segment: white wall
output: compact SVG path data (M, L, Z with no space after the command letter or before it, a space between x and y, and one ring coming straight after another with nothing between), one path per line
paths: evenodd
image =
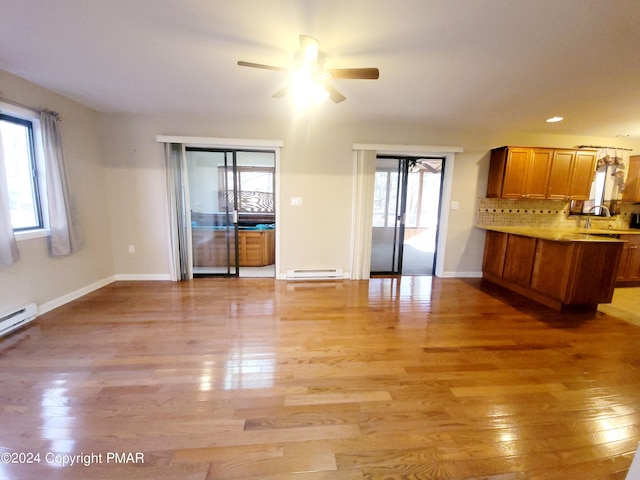
M49 257L47 237L18 241L21 260L12 266L0 270L0 313L29 302L35 302L41 306L77 291L82 291L111 277L114 273L109 219L107 211L107 197L101 145L98 113L69 100L0 70L0 81L2 97L36 108L46 108L59 112L62 118L60 126L66 163L71 189L77 205L80 221L84 232L85 246L81 251L68 257Z

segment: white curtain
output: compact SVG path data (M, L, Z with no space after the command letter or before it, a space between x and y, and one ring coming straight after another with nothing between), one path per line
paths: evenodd
M628 151L614 148L600 148L597 152L597 170L604 170L608 178L605 179L602 200L606 202L621 200L625 185L629 155Z
M167 188L169 211L169 219L171 243L172 278L179 280L189 280L193 278L193 271L192 252L190 247L191 241L191 224L186 174L185 145L178 143L165 143L165 153L167 177Z
M70 193L68 183L64 161L60 132L58 126L59 116L54 112L43 110L40 115L46 175L46 182L47 200L49 215L50 241L50 253L54 256L61 256L73 254L83 247L83 238L74 202Z
M371 261L373 205L376 162L376 152L371 150L357 150L354 152L355 158L355 211L353 224L354 226L352 252L351 279L357 280L370 278L370 265Z
M18 261L20 257L12 225L10 213L8 187L4 159L2 139L0 134L0 268L7 267Z

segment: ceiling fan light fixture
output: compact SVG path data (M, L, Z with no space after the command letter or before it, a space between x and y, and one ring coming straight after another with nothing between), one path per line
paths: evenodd
M322 85L322 84L314 80L313 76L309 68L302 68L294 72L293 71L291 81L292 93L296 106L303 108L312 104L319 104L323 102L328 98L330 94Z
M304 35L300 35L300 48L295 55L295 68L293 69L265 64L242 61L236 62L241 66L290 73L291 77L289 84L271 96L281 98L292 92L299 106L305 106L311 103L320 103L329 98L335 103L340 103L347 98L330 84L329 80L362 79L379 79L379 69L374 67L362 68L341 68L325 69L326 53L318 49L319 43L317 39Z

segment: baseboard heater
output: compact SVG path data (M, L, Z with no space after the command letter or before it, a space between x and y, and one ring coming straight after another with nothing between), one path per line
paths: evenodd
M37 308L35 303L31 303L2 315L0 318L0 337L5 335L21 327L34 320L37 315Z
M343 279L343 269L291 269L286 271L286 280L334 280Z

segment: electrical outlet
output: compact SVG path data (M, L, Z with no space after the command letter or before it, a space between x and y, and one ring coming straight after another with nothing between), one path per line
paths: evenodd
M131 254L135 253L135 246L133 245L129 245L128 248L128 252Z
M291 199L290 204L293 206L302 206L302 198L300 197L291 197Z

